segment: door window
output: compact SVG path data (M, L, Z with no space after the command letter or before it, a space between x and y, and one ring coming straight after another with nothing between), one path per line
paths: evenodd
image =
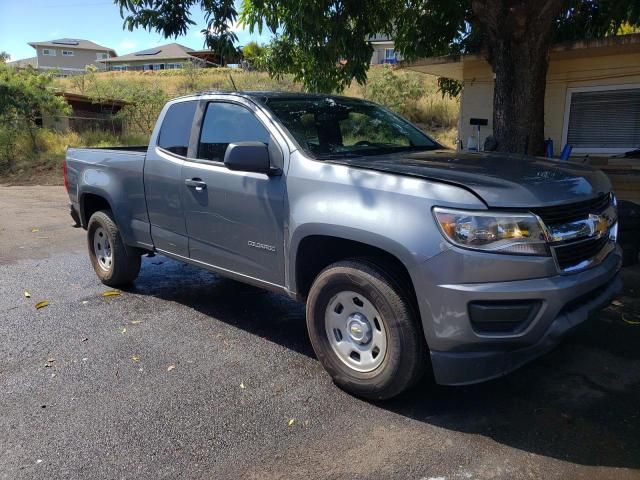
M158 146L172 153L183 156L187 156L188 149L193 120L197 104L196 100L176 103L170 106L165 115L158 140Z
M204 119L199 142L197 156L200 159L223 162L227 146L231 143L254 141L269 144L270 134L250 110L237 104L217 102L208 103Z

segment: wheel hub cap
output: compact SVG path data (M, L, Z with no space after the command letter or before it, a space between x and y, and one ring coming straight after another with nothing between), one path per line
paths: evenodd
M93 248L99 267L105 271L110 271L113 262L112 249L109 238L105 229L99 226L94 232L93 243Z
M351 291L342 291L333 297L327 305L325 316L325 328L327 337L333 351L340 361L357 372L369 372L374 370L382 364L386 355L387 337L384 320L372 303L364 295Z
M365 344L371 340L371 325L365 316L359 313L354 313L349 316L347 329L352 341L356 343Z

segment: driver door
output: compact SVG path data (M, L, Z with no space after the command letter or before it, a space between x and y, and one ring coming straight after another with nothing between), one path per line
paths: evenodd
M268 145L276 141L249 105L236 101L210 101L205 103L201 130L193 158L187 158L182 168L183 188L183 199L190 258L214 267L219 270L230 272L278 286L284 285L284 251L285 188L284 175L270 176L264 174L228 170L223 163L225 151L230 142L257 141ZM281 153L281 146L274 150Z

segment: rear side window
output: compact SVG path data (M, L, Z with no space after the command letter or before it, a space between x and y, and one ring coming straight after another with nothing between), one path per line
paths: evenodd
M193 119L197 105L197 101L188 101L174 104L169 107L164 118L158 140L158 146L172 153L186 157L188 149Z
M247 141L254 141L269 144L270 136L268 132L251 111L244 107L230 103L217 103L213 102L208 104L199 141L197 158L201 159L222 162L227 146L231 143Z

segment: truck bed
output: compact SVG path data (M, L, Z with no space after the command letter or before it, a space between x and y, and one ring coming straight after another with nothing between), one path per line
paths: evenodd
M67 174L69 195L73 205L83 218L87 216L85 207L88 197L95 192L108 201L108 207L121 222L120 227L128 245L151 245L148 216L146 207L143 174L147 146L129 146L127 147L85 148L68 148L66 158ZM78 193L82 191L82 198Z

